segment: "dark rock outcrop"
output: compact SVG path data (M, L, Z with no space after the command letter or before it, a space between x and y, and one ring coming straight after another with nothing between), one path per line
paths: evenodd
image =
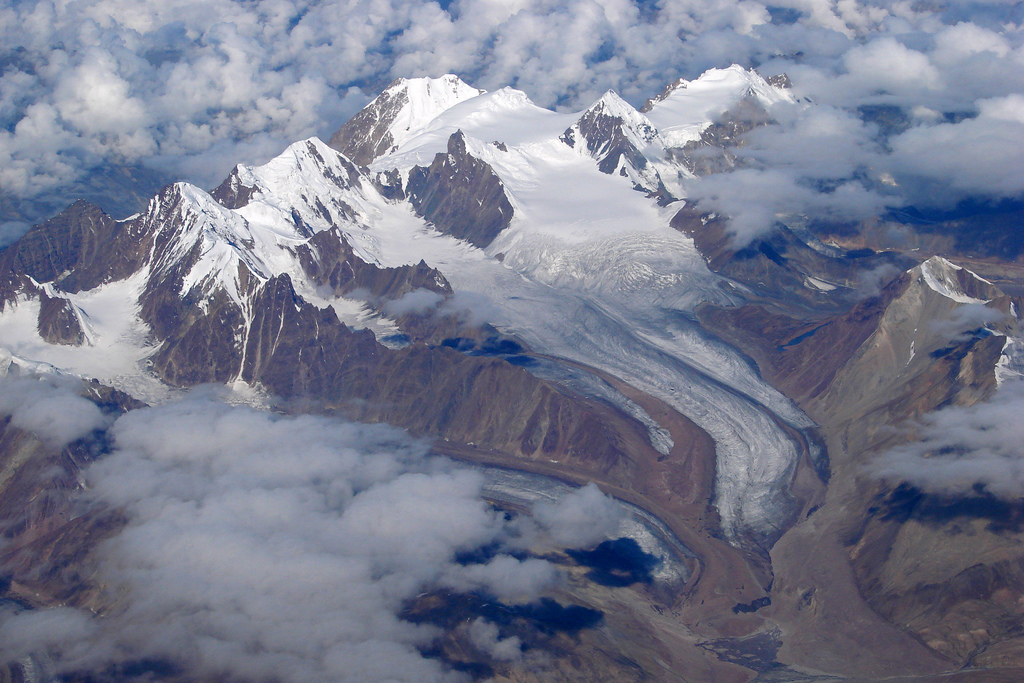
M248 204L255 191L255 188L247 186L240 180L239 167L235 166L227 178L209 194L227 209L238 209Z
M376 159L394 150L395 140L392 131L405 132L401 129L402 121L409 127L411 118L422 117L425 110L439 113L447 107L465 99L485 92L466 85L455 75L447 74L436 79L396 79L377 97L332 135L328 145L340 152L360 166L367 166ZM429 121L429 116L418 123L423 124ZM403 113L406 118L400 122Z
M560 138L565 144L575 148L578 143L584 145L588 153L598 161L598 167L601 172L611 174L618 172L625 176L629 176L626 166L633 170L634 181L640 189L666 196L667 191L646 157L627 133L626 126L632 126L635 138L648 144L657 139L657 131L648 122L627 122L621 110L629 111L632 107L610 92L584 113L574 125L566 130Z
M328 230L316 234L307 242L295 250L304 271L317 286L328 287L335 296L342 296L358 289L365 290L375 297L383 299L395 299L418 289L425 289L443 295L450 295L452 291L449 283L437 269L430 268L422 259L418 264L393 268L381 267L365 262L356 255L339 230Z
M647 113L651 111L655 105L669 97L672 93L681 88L685 89L689 83L681 77L675 81L668 85L657 95L647 100L639 110L642 113Z
M439 230L482 248L490 244L497 235L511 223L514 209L506 196L502 182L487 163L474 157L468 152L464 135L459 130L448 139L447 153L438 153L428 168L414 167L410 172L406 190L410 201L418 214L433 224Z
M390 151L395 145L389 129L399 111L410 103L408 91L400 87L404 79L396 79L373 102L358 113L331 136L328 144L359 165L367 166L375 159Z
M15 299L18 293L31 285L27 278L43 283L49 282L64 292L75 293L127 277L138 269L145 257L135 245L137 221L115 221L97 206L79 200L57 216L34 227L25 235L0 253L0 306Z
M49 343L54 344L79 346L86 342L86 335L74 306L69 299L61 297L50 297L44 292L40 292L40 308L37 325L40 336Z

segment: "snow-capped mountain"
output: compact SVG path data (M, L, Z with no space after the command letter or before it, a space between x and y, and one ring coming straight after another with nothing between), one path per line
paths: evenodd
M757 611L776 602L778 623L802 625L794 641L813 651L815 622L799 605L851 563L860 580L877 580L891 565L869 553L838 559L848 538L877 539L892 531L884 492L858 468L891 437L894 426L946 402L980 401L1002 379L1020 372L1018 303L988 279L950 260L913 253L879 253L823 243L795 223L740 249L730 242L727 217L704 214L685 201L683 180L736 163L730 151L753 126L771 125L773 107L796 104L785 82L734 66L675 83L638 111L611 91L582 112L560 113L538 107L518 90L478 91L454 76L397 80L325 143L315 138L297 142L263 166L239 166L211 193L183 182L166 187L141 214L117 222L92 205L77 203L0 253L0 344L5 372L53 371L85 377L152 405L181 389L209 382L231 386L242 396L403 427L450 455L575 482L593 481L661 520L697 565L681 601L716 634L736 634L718 613L731 613L751 633L774 633ZM913 637L875 616L870 628L843 621L841 637L856 643L864 628L892 629L878 661L890 666ZM912 604L918 595L887 586L872 593L879 605ZM943 647L921 646L907 670L933 670ZM851 674L877 670L855 660L832 670L808 654L808 666ZM797 558L824 547L820 572Z
M397 79L366 107L331 137L330 144L356 163L366 165L380 155L390 153L439 115L459 102L480 95L483 91L471 88L454 75L448 74L437 79L420 78L416 79Z
M786 81L778 79L767 80L755 72L734 65L724 69L711 69L694 81L679 80L667 87L661 94L649 100L640 110L658 129L667 147L681 148L700 140L702 134L721 117L744 102L751 102L770 112L771 108L781 103L794 103L795 99L785 86Z

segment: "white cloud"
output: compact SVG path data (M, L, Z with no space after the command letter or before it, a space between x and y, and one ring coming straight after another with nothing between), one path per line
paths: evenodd
M397 317L407 314L422 314L434 311L445 298L440 294L427 289L418 289L407 293L398 299L385 302L382 310L388 315Z
M953 309L946 317L929 320L928 329L951 343L958 343L969 339L972 333L982 328L986 328L1005 319L1007 315L997 309L979 303L975 304L962 304Z
M883 195L855 180L841 180L825 191L816 190L810 183L816 179L835 180L827 175L817 178L812 175L813 166L798 171L773 169L745 169L708 176L691 183L689 189L692 197L698 199L701 211L713 211L729 216L729 229L733 236L735 246L741 247L771 231L776 222L788 216L804 214L815 218L842 222L869 218L884 210L895 199Z
M555 542L567 548L585 548L595 545L615 533L624 514L620 505L612 498L603 493L595 484L591 483L554 501L541 501L534 506L533 515L536 520L548 533Z
M958 495L971 494L977 484L999 498L1014 500L1024 497L1024 424L1020 419L1024 406L1024 382L1016 381L1002 385L989 401L970 406L953 406L928 414L921 419L918 429L919 440L885 453L873 464L872 471L877 476L895 481L906 481L931 493Z
M523 656L520 638L513 636L500 638L498 626L481 618L476 618L468 628L470 642L476 647L495 659L501 661L519 661Z
M33 433L43 441L57 447L62 447L99 429L106 427L110 421L94 403L77 394L78 381L54 375L42 375L37 377L10 377L0 378L0 415L11 415L11 424L22 430Z
M928 183L917 192L926 199L954 201L968 194L975 193L996 197L1015 197L1024 192L1024 96L1018 94L979 102L980 112L978 116L955 124L947 123L912 128L891 141L893 153L889 160L895 176L913 184Z
M500 552L484 564L459 563L456 555L502 545L516 532L480 496L482 477L427 453L427 446L390 427L349 424L315 416L284 417L219 403L200 393L173 404L127 413L109 429L117 448L86 471L89 488L85 504L123 509L130 519L126 528L94 550L98 574L118 600L100 619L67 609L7 614L0 629L0 648L8 657L46 650L62 671L141 659L169 661L197 676L230 676L255 681L444 681L458 679L418 651L437 635L432 627L414 625L398 618L405 601L430 588L492 591L495 595L531 599L555 580L555 569L543 559L518 560ZM37 400L30 410L48 415Z
M864 90L880 89L897 92L921 88L931 90L938 88L941 84L940 74L925 54L907 47L892 37L882 37L863 46L856 47L847 52L843 59L848 75L841 83L845 87L858 86Z

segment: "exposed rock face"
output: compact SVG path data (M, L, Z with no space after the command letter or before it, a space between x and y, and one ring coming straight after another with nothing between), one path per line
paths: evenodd
M640 113L647 113L651 111L656 104L663 101L676 91L687 87L688 83L684 78L680 77L668 85L657 95L647 100L639 109Z
M365 166L394 147L394 139L389 129L401 110L409 104L408 92L400 87L405 79L397 79L367 107L362 110L331 136L329 144L357 163Z
M617 173L632 180L638 189L667 196L667 191L657 172L642 151L658 141L658 135L653 125L616 94L610 91L582 115L578 121L561 135L561 140L571 147L581 144L591 156L598 160L598 169L607 174Z
M132 229L133 224L116 222L95 205L79 201L57 216L35 227L0 254L0 305L13 300L19 291L31 286L26 277L40 283L50 282L62 291L72 293L94 288L101 284L122 279L137 270L141 264L142 256L132 243L135 234Z
M4 543L0 551L0 565L4 572L4 580L0 582L0 597L30 606L65 605L94 608L100 588L90 580L86 557L95 544L119 531L127 520L115 511L98 511L84 516L73 508L82 490L81 471L102 454L106 447L103 434L88 435L62 448L55 447L12 425L7 415L0 419L0 515ZM124 394L90 381L81 385L80 394L112 417L143 405Z
M865 273L895 274L912 266L914 261L895 252L876 253L869 249L850 250L824 245L808 234L800 235L781 223L770 233L742 246L736 245L726 217L701 212L699 206L686 205L672 217L671 225L692 238L712 269L744 284L760 298L786 306L797 301L815 308L817 317L847 309L868 294L875 283L865 280Z
M458 131L449 138L446 154L438 153L428 168L414 167L410 172L406 189L410 201L419 215L434 224L437 229L482 248L490 244L498 234L510 224L514 213L501 181L488 164L474 157L468 152L464 135Z
M254 315L246 328L242 312L225 296L210 300L205 316L190 310L181 328L169 337L153 361L156 368L168 381L185 386L213 381L224 382L236 377L263 386L280 397L318 401L348 416L366 421L392 423L419 435L440 436L457 443L469 443L525 457L565 460L581 469L630 482L627 452L644 446L646 437L640 425L603 407L562 393L524 370L499 359L467 356L449 348L415 345L396 351L380 346L369 331L353 332L340 322L332 309L317 309L296 295L289 278L282 274L255 288L249 305ZM242 336L244 347L231 343Z
M254 187L246 186L240 177L240 171L237 165L222 183L209 194L227 209L237 209L246 206L255 191Z
M360 288L379 298L396 299L417 289L424 289L444 295L452 294L451 286L440 272L427 266L422 260L417 265L394 268L382 268L365 262L357 257L349 244L339 232L331 230L317 233L306 243L296 248L297 255L303 268L312 281L319 286L327 286L337 296L344 295Z
M50 343L79 346L86 342L86 333L82 326L80 318L74 306L68 299L60 297L50 297L44 292L40 293L40 308L37 326L41 337Z
M704 309L701 319L753 353L767 378L796 399L820 425L827 439L832 468L827 499L810 520L796 527L772 550L777 582L772 593L777 617L791 622L800 634L790 645L812 663L823 651L813 634L814 615L828 614L841 591L821 588L823 579L845 562L853 573L860 593L875 612L928 647L911 655L916 645L885 653L892 646L891 636L876 652L878 667L865 667L861 675L880 675L903 666L941 668L939 657L950 658L959 665L986 660L999 667L1018 663L1024 619L1006 596L1020 594L1023 557L1017 503L1003 503L980 491L959 497L928 495L906 484L881 480L872 475L872 464L878 454L913 437L912 420L943 405L972 405L988 397L996 386L993 370L1007 337L965 325L951 325L963 305L991 309L996 331L1017 324L997 313L1009 310L1010 300L994 286L944 259L932 258L893 281L880 294L835 317L810 322L752 305L730 311ZM818 583L813 612L784 606L790 601L806 606L808 581ZM809 562L797 549L810 544L822 549L821 560ZM841 624L833 626L832 642L855 629Z
M683 147L670 149L668 153L673 160L684 165L693 173L699 176L730 171L736 168L742 161L733 150L743 145L743 135L759 127L771 124L772 119L761 103L754 96L746 96L730 109L716 118L714 122L701 132L699 140L686 143Z
M787 73L765 76L765 81L770 85L776 88L785 89L792 89L792 82Z

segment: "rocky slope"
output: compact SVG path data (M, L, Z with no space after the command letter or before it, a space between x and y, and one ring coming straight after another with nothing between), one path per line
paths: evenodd
M836 667L836 658L807 625L817 619L830 619L829 641L841 638L850 648L864 639L853 615L840 615L850 598L830 583L849 575L868 606L880 617L915 639L896 646L895 636L874 637L871 664L850 670L862 676L879 676L898 670L942 669L946 666L1017 667L1019 663L1021 617L1007 597L1019 593L1020 538L1015 502L1001 500L980 488L956 494L928 492L902 481L878 476L880 456L914 437L913 420L944 406L981 404L995 392L1003 348L1021 335L1012 300L989 282L943 258L933 257L897 278L881 292L841 315L807 323L763 304L729 310L706 310L702 319L752 352L774 384L799 400L827 437L831 469L828 492L813 517L794 528L773 550L773 616L799 633L788 645L790 657L824 668ZM812 562L801 548L820 548Z

